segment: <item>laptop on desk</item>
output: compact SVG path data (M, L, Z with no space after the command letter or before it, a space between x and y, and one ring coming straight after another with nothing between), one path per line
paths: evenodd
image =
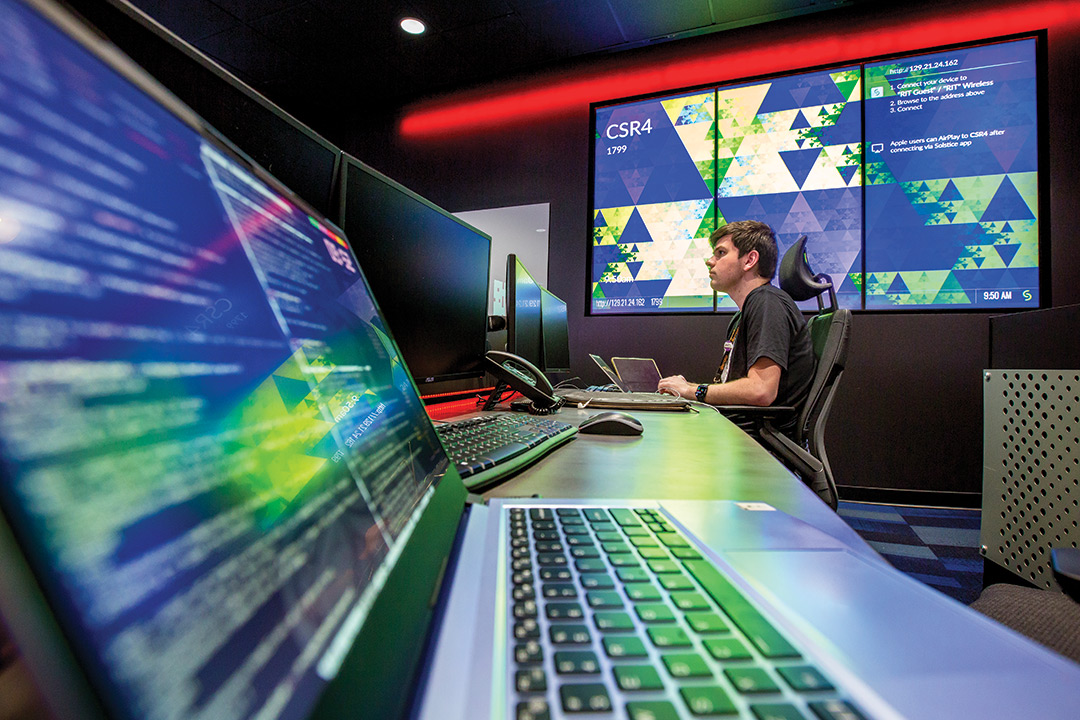
M627 367L633 366L635 382L629 383L621 374L617 372L599 355L590 354L591 358L619 390L618 392L602 390L581 390L573 388L558 388L558 394L567 402L584 407L617 410L653 410L684 411L689 410L692 404L685 399L657 393L656 389L660 377L654 361L650 359L628 358L613 358L613 362L617 360L626 361L640 361L651 365L651 372L647 367L641 371L638 364L631 362ZM655 372L655 382L650 378Z
M0 0L0 51L18 45L23 63L2 63L4 108L21 135L0 134L0 209L18 231L0 247L0 264L10 284L0 307L6 326L0 357L0 615L41 693L45 714L60 718L306 719L311 718L636 718L738 716L750 718L1067 717L1080 701L1080 670L816 528L761 503L664 501L472 501L445 453L362 274L340 231L221 142L161 89L51 3ZM75 169L44 149L92 139Z

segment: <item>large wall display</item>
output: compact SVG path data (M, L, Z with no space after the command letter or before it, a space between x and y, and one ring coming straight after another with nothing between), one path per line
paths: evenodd
M734 308L730 298L712 295L704 260L710 253L708 236L718 225L747 218L767 222L776 232L781 254L805 233L812 267L833 277L841 305L854 309L1038 307L1039 303L1038 165L1036 39L1026 39L812 72L664 97L595 107L591 247L591 312L595 314L714 311Z

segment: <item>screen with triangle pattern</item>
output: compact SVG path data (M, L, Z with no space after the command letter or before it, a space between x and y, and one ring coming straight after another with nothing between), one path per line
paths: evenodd
M781 254L805 233L810 267L833 278L841 306L852 308L1002 309L1039 306L1038 139L1036 40L1031 38L805 73L594 108L591 267L592 314L724 311L735 307L723 293L714 300L704 260L711 252L708 236L720 225L742 219L762 220L775 230Z

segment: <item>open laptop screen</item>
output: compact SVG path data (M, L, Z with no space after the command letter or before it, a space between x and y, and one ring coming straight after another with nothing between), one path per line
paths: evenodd
M339 665L447 461L391 339L377 328L378 311L341 232L274 187L47 20L19 2L0 0L0 489L3 514L26 549L57 616L113 715L135 718L303 718Z

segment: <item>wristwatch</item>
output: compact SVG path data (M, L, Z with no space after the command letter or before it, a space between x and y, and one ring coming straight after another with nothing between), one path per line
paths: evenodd
M699 384L696 389L695 396L696 400L700 402L705 402L709 384Z

